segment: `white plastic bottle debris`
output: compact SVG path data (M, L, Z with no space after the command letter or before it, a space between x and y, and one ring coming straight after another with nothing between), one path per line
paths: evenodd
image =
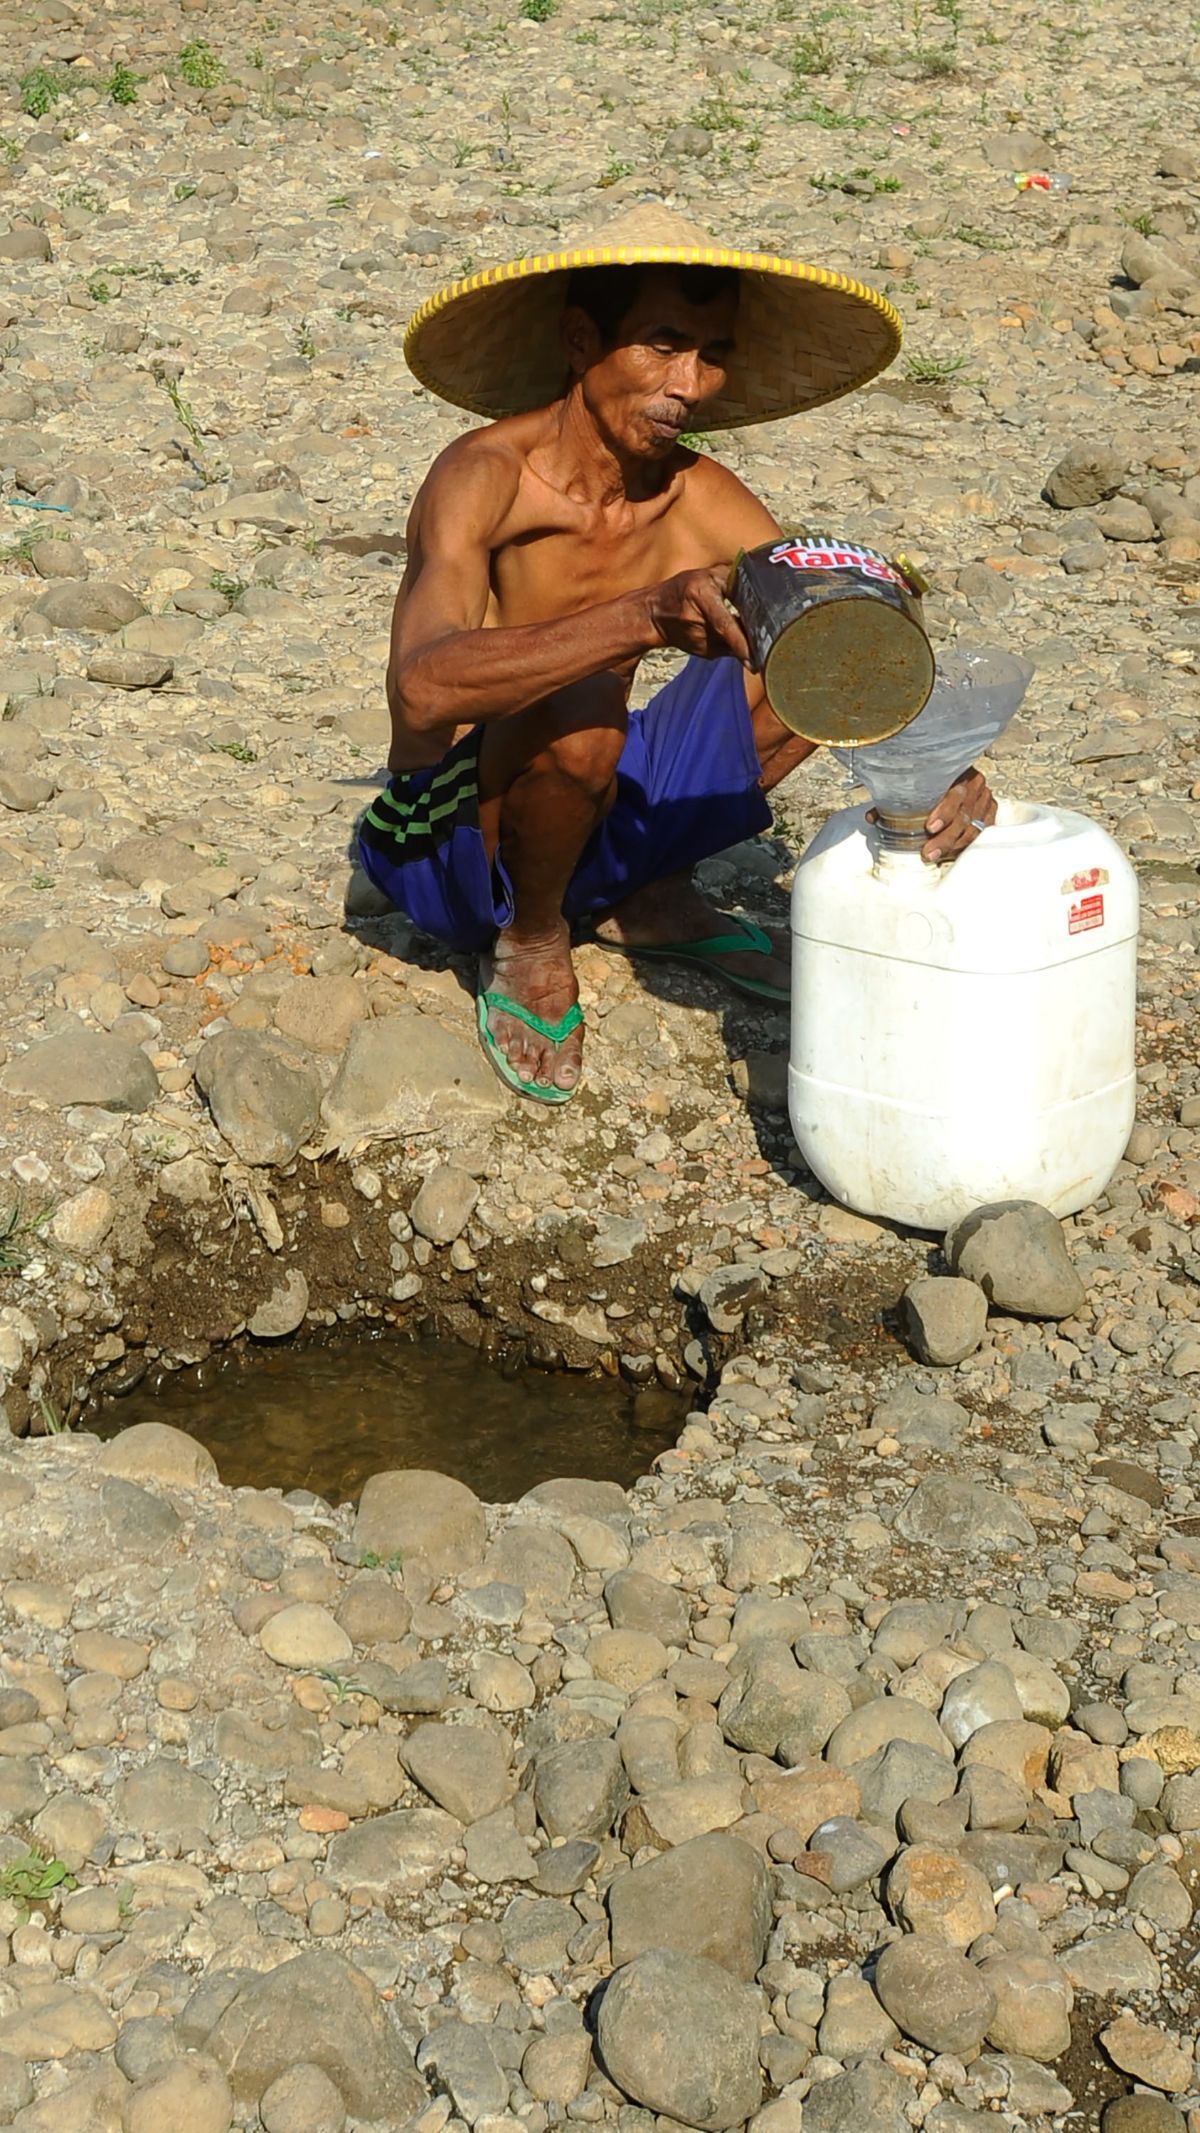
M806 1163L837 1200L861 1212L926 1230L942 1230L980 1204L1005 1199L1034 1199L1062 1216L1087 1206L1103 1191L1127 1143L1135 1104L1134 1029L1138 900L1135 873L1107 832L1074 811L1002 800L997 820L952 864L928 867L920 857L923 818L953 779L1006 723L1023 691L1007 676L1008 709L982 740L976 718L962 718L955 745L925 755L922 775L911 775L923 723L946 723L951 690L975 694L949 662L929 706L904 734L853 756L856 774L868 776L867 758L907 750L891 785L877 763L867 778L891 818L869 825L864 807L847 808L827 822L798 865L793 895L793 995L789 1103L793 1131ZM1005 653L987 663L991 682L999 683Z

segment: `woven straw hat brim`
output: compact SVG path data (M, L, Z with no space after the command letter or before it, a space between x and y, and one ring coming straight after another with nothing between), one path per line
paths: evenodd
M830 402L866 383L893 362L903 339L900 317L882 294L839 273L778 256L699 243L600 243L527 257L479 271L436 292L412 317L405 338L405 358L418 380L442 399L492 419L543 406L562 396L568 375L559 336L568 275L576 268L642 264L736 267L741 276L736 349L730 359L725 389L697 413L706 430L733 428L780 418Z

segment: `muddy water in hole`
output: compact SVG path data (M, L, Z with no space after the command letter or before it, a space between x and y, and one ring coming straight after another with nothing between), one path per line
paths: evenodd
M245 1351L167 1376L158 1391L145 1384L124 1398L99 1403L82 1418L82 1426L109 1438L131 1424L151 1420L170 1424L198 1438L211 1451L226 1485L307 1489L333 1503L356 1497L370 1473L394 1467L432 1468L460 1479L488 1501L512 1501L540 1481L565 1476L612 1480L626 1486L648 1470L656 1453L674 1443L688 1411L688 1400L654 1387L635 1393L613 1381L527 1371L511 1376L456 1342L381 1337L316 1347Z

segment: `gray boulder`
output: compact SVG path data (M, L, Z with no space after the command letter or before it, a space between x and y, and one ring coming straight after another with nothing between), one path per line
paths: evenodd
M980 1966L979 1973L996 1998L996 2009L987 2032L988 2041L996 2048L1047 2063L1057 2060L1070 2047L1074 1992L1063 1970L1048 1956L1034 1952L1007 1951L987 1958Z
M950 1798L955 1791L956 1777L953 1764L941 1753L912 1741L893 1739L852 1768L860 1789L862 1815L866 1821L895 1825L902 1805L915 1798L934 1805Z
M37 224L19 223L0 233L0 260L14 263L23 261L46 262L53 257L51 241L46 231Z
M944 1247L946 1257L954 1271L977 1283L991 1304L1002 1311L1038 1319L1059 1320L1073 1315L1087 1299L1084 1286L1070 1259L1059 1221L1046 1209L1033 1201L999 1202L974 1210L947 1234Z
M331 1951L313 1951L239 1984L204 2041L204 2048L227 2075L236 2101L255 2104L279 2076L300 2062L319 2065L338 2091L347 2110L361 2118L404 2124L426 2100L411 2054L397 2026L388 2018L375 1986L359 1969Z
M335 1890L366 1889L386 1900L404 1899L418 1892L446 1868L450 1851L462 1841L462 1825L456 1818L437 1808L417 1808L376 1815L341 1832L330 1843L326 1872Z
M215 1786L198 1772L163 1754L128 1772L115 1788L114 1813L119 1827L159 1845L189 1849L213 1834L219 1822L220 1802Z
M410 1209L410 1220L418 1234L437 1246L448 1246L462 1233L479 1199L479 1186L471 1175L455 1165L441 1164L425 1179Z
M481 1502L466 1485L449 1476L423 1469L385 1470L370 1476L364 1486L354 1526L354 1540L359 1549L387 1558L397 1554L405 1561L417 1556L439 1572L456 1572L473 1567L482 1557L487 1532Z
M704 1959L671 1951L651 1951L616 1971L602 1997L597 2018L597 2038L602 2066L616 2086L638 2104L707 2133L718 2133L742 2123L761 2104L763 2080L758 2052L762 2001L758 1991L733 1979L725 1969Z
M901 1308L906 1337L918 1360L936 1366L953 1366L975 1352L985 1335L987 1320L987 1299L975 1282L954 1276L922 1276L911 1282L904 1292Z
M986 135L980 144L986 161L994 169L1006 172L1019 172L1023 170L1039 170L1047 168L1052 159L1052 151L1044 138L1026 128L1015 128L1007 131Z
M603 1598L614 1629L627 1629L655 1635L666 1645L684 1646L690 1633L691 1614L686 1597L677 1588L643 1572L624 1570L614 1574L605 1582Z
M771 1877L759 1853L737 1836L714 1833L697 1836L612 1881L608 1894L613 1965L619 1967L654 1948L701 1956L749 1983L754 1979L763 1960L772 1921Z
M51 585L38 601L34 611L53 628L111 634L146 613L143 603L125 585L99 579L85 580L61 580Z
M498 1116L507 1105L506 1092L477 1047L433 1017L406 1011L360 1024L352 1033L335 1080L321 1108L329 1144L345 1150L370 1139L395 1137L429 1124L457 1119L485 1122Z
M275 1036L228 1029L206 1042L196 1058L195 1079L218 1127L243 1162L255 1165L288 1163L310 1137L318 1121L321 1089L316 1070L294 1046Z
M727 1739L739 1749L774 1756L782 1740L804 1744L804 1753L818 1753L852 1706L846 1688L829 1676L804 1671L798 1666L787 1645L763 1638L751 1644L735 1679L722 1695L719 1706L720 1725Z
M717 1333L730 1334L738 1329L748 1308L766 1295L767 1279L757 1268L736 1264L729 1264L717 1268L702 1281L696 1297L709 1323Z
M610 1832L629 1798L629 1786L618 1746L610 1739L589 1739L569 1742L539 1755L534 1786L534 1800L539 1820L551 1837L600 1839Z
M1161 1982L1160 1966L1155 1956L1135 1932L1121 1927L1101 1928L1091 1936L1062 1951L1059 1959L1074 1990L1094 1998L1125 1998L1130 1995L1151 1994L1158 1990Z
M281 1339L292 1333L302 1323L308 1308L309 1292L307 1280L300 1268L289 1268L274 1282L266 1297L260 1302L247 1321L250 1333L258 1339Z
M1102 2133L1186 2133L1187 2122L1179 2109L1164 2096L1136 2093L1113 2098L1105 2105L1101 2120Z
M88 1030L82 1024L36 1042L6 1067L1 1084L10 1093L36 1099L56 1109L89 1104L115 1112L140 1113L149 1109L159 1096L158 1076L144 1052L109 1034Z
M1128 468L1128 457L1122 452L1104 444L1088 443L1074 446L1059 460L1047 478L1044 493L1048 501L1062 509L1086 508L1106 500L1117 492L1125 478Z
M879 1957L874 1980L875 1990L886 2011L904 2034L935 2053L947 2052L970 2058L978 2049L996 2012L996 1999L976 1968L948 1942L931 1934L912 1933L886 1947Z
M480 2117L505 2113L509 2096L509 2077L496 2058L486 2028L454 2019L440 2025L418 2048L416 2063L421 2072L435 2072L439 2086L447 2092L458 2115L472 2127Z
M109 686L132 690L159 687L172 678L174 669L171 658L155 652L122 645L115 645L94 653L88 664L87 675L90 680Z
M946 1475L928 1476L916 1486L896 1516L896 1531L903 1539L944 1552L964 1552L1036 1546L1035 1529L1018 1506L994 1490Z
M949 1396L920 1394L902 1385L875 1404L871 1418L873 1427L895 1436L900 1445L947 1451L955 1450L966 1433L971 1419L967 1410Z
M105 877L123 880L138 888L148 881L160 881L168 885L176 885L199 872L203 862L192 848L177 838L161 833L144 832L122 839L110 852L99 855L97 862L98 872Z
M913 2091L900 2075L877 2059L866 2059L841 2074L813 2086L803 2106L803 2133L910 2133L905 2107Z
M403 1765L418 1786L442 1808L467 1825L493 1813L510 1798L516 1784L510 1773L511 1739L499 1727L430 1723L418 1726L404 1742L400 1753Z

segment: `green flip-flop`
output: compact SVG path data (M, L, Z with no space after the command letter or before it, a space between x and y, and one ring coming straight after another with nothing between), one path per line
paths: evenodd
M584 1022L583 1012L578 1002L574 1003L556 1023L550 1024L518 1002L498 991L483 989L477 994L477 1021L482 1047L499 1078L517 1093L542 1104L557 1105L571 1101L579 1085L569 1089L524 1080L513 1066L488 1025L493 1010L510 1015L558 1048Z
M757 980L724 968L718 958L736 953L754 953L773 957L775 950L767 934L751 921L736 918L732 921L740 931L681 943L658 943L651 945L631 945L606 939L594 932L592 938L599 947L635 960L641 958L693 965L704 968L743 995L781 1006L790 1004L790 992L764 980Z

